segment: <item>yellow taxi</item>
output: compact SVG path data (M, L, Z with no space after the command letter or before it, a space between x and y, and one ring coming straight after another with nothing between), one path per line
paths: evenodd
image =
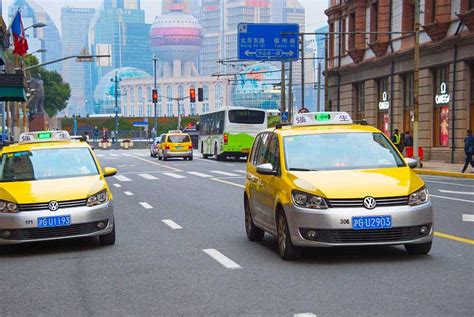
M355 124L346 112L321 112L296 114L292 125L282 126L267 130L256 136L248 161L244 200L245 226L248 239L252 241L262 240L265 232L275 235L278 239L278 252L284 260L295 259L301 254L301 247L320 247L370 245L403 245L409 254L426 254L431 250L433 231L433 217L432 206L424 181L412 170L417 164L416 160L404 158L386 136L376 128L363 124Z
M101 245L113 245L115 241L115 228L112 195L105 178L117 174L116 168L101 168L98 161L89 145L85 142L73 141L67 131L41 131L21 134L17 144L5 145L0 149L0 244L9 244L90 236L98 236Z
M193 160L193 147L191 138L188 134L184 133L179 130L172 130L167 133L162 135L161 134L161 138L158 149L158 160L166 160L169 158L181 158L191 160Z

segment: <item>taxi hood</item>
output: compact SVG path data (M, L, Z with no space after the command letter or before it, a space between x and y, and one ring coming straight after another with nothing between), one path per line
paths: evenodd
M377 169L371 170L351 170L288 172L289 179L295 184L294 188L328 198L332 199L345 198L363 198L367 196L380 197L391 197L406 196L421 188L424 184L423 180L407 167L399 168Z
M75 200L84 199L100 191L106 187L105 182L102 176L98 175L89 176L69 178L16 182L6 182L0 183L0 198L9 201L19 204L27 204L48 202L52 200L61 201Z

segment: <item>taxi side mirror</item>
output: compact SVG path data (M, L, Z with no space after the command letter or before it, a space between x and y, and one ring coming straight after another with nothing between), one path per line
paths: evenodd
M408 166L412 169L416 168L418 165L418 161L416 159L410 158L405 158L405 161Z
M105 167L107 168L104 168L104 177L109 177L113 176L117 174L117 169L109 167Z
M276 175L277 173L274 169L272 164L270 163L266 163L256 166L256 169L257 173L264 175Z

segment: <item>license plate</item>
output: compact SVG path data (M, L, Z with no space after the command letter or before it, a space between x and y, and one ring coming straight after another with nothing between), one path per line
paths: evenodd
M391 216L371 216L367 217L353 217L352 220L352 228L356 230L380 229L391 228L392 226L392 220Z
M185 147L182 146L175 146L175 149L181 149Z
M248 148L243 148L242 151L242 153L248 154L250 151L250 149Z
M64 216L63 216L41 217L37 219L37 227L40 228L57 227L66 226L70 226L71 224L71 217L70 215L66 215Z

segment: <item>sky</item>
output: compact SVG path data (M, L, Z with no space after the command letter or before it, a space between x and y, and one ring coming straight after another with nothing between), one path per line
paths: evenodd
M43 7L53 19L58 29L61 29L60 16L61 8L66 6L77 7L88 7L97 8L102 1L96 0L35 0L36 3ZM327 23L327 18L323 12L327 8L328 0L298 0L306 8L306 31L313 31L317 28L323 26ZM161 11L161 0L142 0L141 5L146 14L146 22L152 23L156 15L158 15ZM3 15L6 22L8 25L8 6L15 1L12 0L3 0Z

